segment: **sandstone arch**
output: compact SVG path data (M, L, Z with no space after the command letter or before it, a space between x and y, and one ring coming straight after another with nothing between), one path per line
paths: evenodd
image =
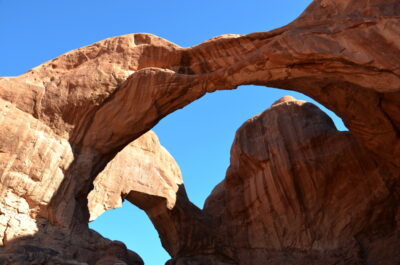
M182 48L160 38L146 34L134 34L108 39L68 53L33 69L18 77L5 77L0 79L2 124L0 129L3 141L1 162L2 230L3 245L20 236L31 235L42 228L87 233L89 238L98 238L87 231L86 223L89 217L87 198L95 178L115 155L131 142L149 130L162 118L175 110L183 107L208 92L223 89L232 89L243 84L254 84L295 90L308 95L332 110L341 117L355 139L393 176L386 180L394 197L398 196L398 170L400 163L399 119L400 81L399 24L400 4L396 1L315 0L298 19L286 26L269 32L260 32L241 36L233 35L220 36L190 48ZM14 219L19 213L27 226L18 228ZM200 213L194 220L204 221ZM51 237L45 233L39 241ZM220 239L211 238L217 246ZM97 259L94 253L88 260Z

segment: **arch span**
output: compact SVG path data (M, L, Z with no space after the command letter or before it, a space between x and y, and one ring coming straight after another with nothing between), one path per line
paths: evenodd
M87 207L87 196L93 186L94 179L122 148L152 128L160 119L209 92L226 89L233 89L242 84L253 84L299 91L313 98L339 115L355 139L380 159L381 163L398 169L400 164L399 118L400 84L399 20L400 8L398 1L370 0L315 0L298 19L286 26L269 32L259 32L241 36L227 35L214 38L191 48L182 48L158 37L146 34L134 34L108 39L68 53L33 69L18 77L0 78L0 105L3 116L2 134L7 143L3 148L1 198L22 197L29 214L22 214L31 221L21 234L10 234L2 240L9 241L18 236L31 233L47 225L62 230L86 231L89 214ZM26 211L10 207L11 212ZM16 225L8 220L6 225Z

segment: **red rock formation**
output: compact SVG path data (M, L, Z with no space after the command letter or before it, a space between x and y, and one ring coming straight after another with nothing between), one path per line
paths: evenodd
M398 180L399 170L381 159L359 143L351 133L338 131L329 117L312 104L289 97L284 97L263 113L247 121L237 132L231 152L231 163L225 180L217 186L207 200L203 212L190 203L182 186L178 192L174 209L167 209L165 203L152 207L142 207L148 214L158 231L164 246L174 258L168 264L172 265L195 264L239 264L243 265L276 264L394 264L400 263L400 247ZM141 207L140 202L131 201Z
M399 171L397 167L385 166L381 159L372 154L364 147L348 132L338 132L329 117L312 104L291 99L277 102L263 113L249 120L238 130L231 151L231 164L227 172L226 178L213 192L207 200L204 211L218 222L218 232L233 249L234 259L239 265L261 264L264 260L271 264L398 264L400 260L400 231L397 224L399 216L399 196L394 191Z
M96 178L94 182L94 188L90 193L88 199L89 203L90 221L95 219L106 210L117 208L122 206L122 199L127 199L133 203L147 209L153 207L160 201L160 207L171 210L176 202L177 193L179 188L183 183L179 167L169 153L160 144L154 132L150 131L131 143L120 152L116 156ZM146 195L146 200L141 198Z
M351 134L326 139L327 143L310 147L309 159L312 154L334 151L328 145L350 141L352 146L336 158L354 156L336 165L341 168L350 163L349 170L357 170L360 163L373 184L351 185L340 179L332 187L338 194L307 189L309 184L292 183L297 175L283 172L289 168L307 173L325 170L316 164L291 168L288 164L278 165L286 182L284 188L292 191L281 207L292 212L277 219L272 218L248 220L242 215L230 213L234 221L246 223L256 237L261 224L279 222L284 227L291 223L290 230L273 229L271 238L247 242L226 242L226 232L237 233L238 239L246 238L236 230L236 223L224 228L218 224L215 212L209 206L210 216L192 206L185 196L183 189L178 188L175 206L170 212L173 195L152 189L150 194L134 192L131 200L147 211L160 232L164 245L175 258L197 255L208 262L214 262L210 256L222 255L221 261L254 262L272 253L254 253L253 249L271 247L281 253L290 246L302 251L292 257L303 261L319 246L319 251L332 251L331 239L335 237L337 248L349 249L349 238L357 230L364 237L356 239L363 252L360 259L378 264L374 257L382 258L382 244L388 245L387 236L399 222L392 217L395 206L386 206L385 194L396 202L399 192L398 186L400 159L400 78L399 25L400 5L397 0L315 0L297 20L279 29L240 36L228 35L214 38L192 48L181 48L163 39L145 34L134 34L105 40L68 53L33 69L18 77L0 78L0 185L0 240L2 253L11 253L22 262L33 253L45 263L60 259L96 263L110 243L88 229L89 212L87 198L96 177L123 148L150 129L162 118L205 94L220 89L232 89L241 84L255 84L295 90L309 95L342 117ZM337 199L339 195L352 203L350 208L334 209L321 215L323 225L294 231L316 215L306 207L323 207L317 203L329 203L329 198L319 199L322 194ZM234 188L235 182L230 174L241 168L239 159L236 170L230 168L226 183L215 191L225 190L227 196L249 196L241 185ZM278 162L292 162L283 148L299 148L291 137L285 146L274 147ZM334 214L348 214L330 231L323 230L331 224L326 219ZM351 197L354 188L354 194L365 194L371 191L374 197L364 201ZM143 199L153 201L155 193L164 203L145 205ZM294 234L277 244L272 238L279 239L290 231ZM175 193L177 176L167 176L173 178L170 186ZM376 229L375 221L380 216L383 224ZM182 223L198 223L194 230ZM397 258L392 255L381 262L391 262ZM310 197L297 195L304 188ZM298 197L306 201L287 204ZM337 254L322 255L318 252L315 259ZM355 255L348 253L349 260L353 263ZM391 246L398 247L395 235ZM241 203L225 206L230 210ZM275 197L286 192L276 190ZM326 163L334 166L337 160ZM172 234L167 227L175 227ZM118 197L122 190L115 190ZM382 207L375 211L375 204Z

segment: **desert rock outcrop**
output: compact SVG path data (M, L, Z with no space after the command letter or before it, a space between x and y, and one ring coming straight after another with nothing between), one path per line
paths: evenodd
M330 118L314 105L306 102L287 99L275 104L263 113L249 120L238 130L231 151L231 163L224 181L215 189L206 202L204 212L218 222L218 232L233 249L234 257L238 265L262 264L263 260L268 260L268 264L396 264L400 262L400 254L398 250L400 245L399 228L397 224L399 216L399 197L394 191L398 186L398 168L387 166L358 142L350 133L337 131Z
M231 164L227 171L225 180L217 186L207 200L202 211L190 203L182 186L178 192L175 207L167 210L165 203L150 209L144 208L159 232L163 245L174 258L169 261L168 265L199 264L238 264L242 265L273 264L396 264L400 262L399 195L399 169L390 164L386 164L382 159L367 149L349 132L337 131L331 119L315 105L289 97L284 97L276 102L266 111L249 120L237 131L231 152Z
M163 39L147 34L133 34L109 39L72 51L39 66L20 76L0 78L0 243L0 257L5 263L11 257L21 264L33 256L43 263L104 262L114 259L134 264L142 261L118 243L108 241L86 227L90 217L88 197L97 176L105 169L103 175L114 176L109 169L121 150L121 161L125 161L123 148L132 148L132 142L151 129L160 119L209 92L224 89L233 89L240 85L253 84L295 90L310 96L332 110L342 118L350 133L337 133L318 113L320 128L300 123L278 125L277 129L288 137L279 147L266 135L250 129L240 129L232 150L232 162L225 181L211 195L203 212L187 201L177 168L162 169L171 176L151 175L151 180L169 180L158 187L147 184L136 186L137 169L150 170L146 163L133 167L127 198L148 212L158 230L165 246L179 265L193 257L211 262L217 256L221 263L242 262L250 264L267 257L273 261L271 249L281 252L297 249L302 253L293 252L293 259L303 260L317 250L316 257L325 259L330 255L343 257L345 249L361 251L360 261L355 261L356 254L348 252L349 264L361 264L366 261L372 264L391 264L397 257L390 247L398 248L397 215L400 156L400 2L387 0L315 0L298 19L286 26L269 32L221 36L189 48L182 48ZM113 206L128 192L117 188L106 179L107 189L116 191L100 208L89 203L93 216ZM164 151L147 157L158 162L163 158L173 162ZM260 154L281 164L265 168L267 161L258 161ZM287 130L297 124L304 129L304 134L295 135ZM264 181L268 186L262 193L254 187L254 181ZM279 176L283 178L275 190L269 190L272 181ZM269 143L271 154L252 142ZM268 169L277 171L269 178L259 177ZM309 146L303 149L299 142L303 136L307 138ZM242 141L241 132L259 137ZM334 214L345 216L332 227ZM302 104L289 101L281 103L293 108ZM314 184L333 186L324 192ZM110 249L118 249L116 257L110 257ZM220 224L228 216L231 223L226 226ZM307 137L321 133L318 141ZM282 226L268 231L277 222ZM181 226L186 221L195 228ZM258 211L270 216L252 215ZM245 208L255 212L236 212ZM253 235L247 243L245 233ZM202 234L204 240L192 241ZM386 250L380 249L382 245L391 246ZM265 126L254 121L253 126ZM382 257L383 253L388 253L387 260ZM237 238L226 241L233 234ZM269 111L278 109L279 103ZM241 160L253 155L249 161ZM320 164L330 165L321 169ZM286 198L275 197L291 194ZM350 248L352 235L354 246ZM349 183L351 178L357 185Z

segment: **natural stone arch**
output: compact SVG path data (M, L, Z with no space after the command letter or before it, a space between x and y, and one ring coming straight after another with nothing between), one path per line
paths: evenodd
M2 135L18 135L20 128L24 133L22 139L10 139L10 145L4 149L2 197L10 190L18 196L23 197L32 209L30 214L52 226L76 230L85 229L88 218L87 197L95 177L118 152L135 139L152 128L161 118L199 98L207 92L223 89L232 89L243 84L254 84L295 90L310 96L339 115L354 136L369 150L382 159L382 163L398 168L399 164L399 65L400 59L398 34L400 6L396 1L360 1L339 0L335 1L314 1L300 17L289 25L273 31L256 33L241 36L231 35L217 37L191 48L181 48L163 39L148 34L135 34L110 39L70 52L40 66L19 77L0 79L0 90L2 113L13 113L5 118ZM13 117L21 115L22 125L13 127ZM39 141L44 135L53 141L46 147ZM47 155L43 157L37 153L29 153L36 148L44 150ZM33 166L27 168L18 163L27 158ZM36 192L44 182L50 187L45 192ZM36 145L19 146L18 141L30 143L33 138Z
M394 37L398 21L395 16L398 9L397 3L381 5L379 1L364 3L352 1L322 2L316 1L309 6L302 16L287 26L270 32L255 33L242 36L221 36L191 48L181 48L166 41L150 35L130 35L104 41L114 58L124 58L118 66L126 70L119 73L123 80L106 100L90 114L92 123L83 122L90 118L84 114L79 116L81 125L72 130L72 144L78 148L80 154L73 166L74 171L84 171L88 179L73 183L79 187L85 187L114 154L127 144L152 127L164 116L209 92L221 89L232 89L241 84L259 84L299 91L312 97L338 114L352 133L369 149L395 165L399 164L398 158L399 146L396 102L399 86L397 62L398 47L391 45L380 52L379 42L370 42L369 35L396 44ZM91 57L106 68L110 65L101 56L104 51L103 45L96 44L72 53L83 54L79 56L67 55L40 67L48 73L48 68L73 67L73 71L81 71L79 66L90 68ZM84 87L96 87L75 74L68 81L81 93ZM88 172L88 156L92 158L93 168ZM73 66L64 65L68 58L74 58ZM83 157L85 169L81 169L79 157ZM66 206L60 209L65 217ZM124 81L129 71L135 71ZM370 104L378 107L369 111ZM59 206L57 195L53 200ZM68 189L76 195L77 190Z

